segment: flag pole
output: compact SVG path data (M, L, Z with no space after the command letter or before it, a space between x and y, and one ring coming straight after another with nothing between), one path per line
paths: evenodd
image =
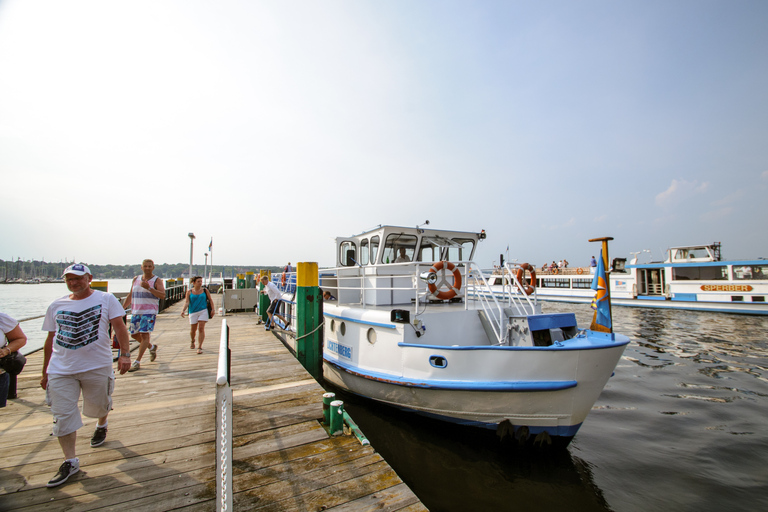
M609 260L608 243L609 241L613 240L613 237L603 237L601 238L589 239L589 242L602 242L602 256L606 279L606 291L609 316L611 320L611 326L608 332L613 333L613 321L610 290L610 268L608 264ZM595 320L597 316L597 311L595 311L593 318L592 327L593 329L597 325Z

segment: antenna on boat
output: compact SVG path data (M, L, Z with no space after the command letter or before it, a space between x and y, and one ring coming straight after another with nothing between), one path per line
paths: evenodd
M416 226L416 228L419 232L423 232L424 231L420 229L421 227L422 226L431 224L429 220L425 220L425 222L421 224Z

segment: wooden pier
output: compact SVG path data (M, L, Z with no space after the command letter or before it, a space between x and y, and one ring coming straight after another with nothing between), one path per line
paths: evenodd
M25 369L18 379L18 399L9 400L7 408L0 410L0 509L37 511L121 509L156 511L181 510L215 511L215 384L221 325L220 315L207 324L203 355L190 348L188 319L180 317L181 302L160 313L152 339L159 347L156 361L149 362L149 353L144 354L141 370L117 377L106 443L95 449L88 445L97 420L83 416L85 426L78 431L77 449L81 470L62 486L50 489L45 486L63 460L57 439L50 435L52 418L39 385L43 351L30 355ZM276 511L365 510L414 511L427 509L371 446L362 446L354 436L329 436L322 425L322 389L274 336L257 323L255 314L242 313L226 316L230 330L231 384L234 391L234 510Z

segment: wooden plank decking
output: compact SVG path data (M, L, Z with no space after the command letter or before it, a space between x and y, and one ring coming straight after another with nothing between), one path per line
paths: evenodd
M89 441L97 420L84 417L85 426L78 431L77 450L82 470L61 486L49 490L45 485L63 460L57 440L50 435L52 419L39 384L43 352L31 354L18 382L18 399L9 401L6 409L0 409L0 510L40 511L117 509L129 506L131 510L215 510L215 378L222 317L218 316L208 323L203 355L189 348L189 320L180 318L181 302L159 315L153 339L159 346L157 361L150 363L146 353L140 371L117 376L107 440L100 448L90 448ZM370 446L363 446L352 436L329 437L321 425L323 390L274 336L257 326L254 314L227 315L232 353L232 386L234 390L234 510L294 511L345 510L427 510L408 487Z

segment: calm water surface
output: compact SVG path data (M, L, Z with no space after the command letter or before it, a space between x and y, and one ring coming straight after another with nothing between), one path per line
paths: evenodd
M613 311L616 330L633 339L597 403L568 449L559 453L529 453L500 448L493 436L478 436L475 430L453 427L347 397L347 408L377 449L432 511L460 511L535 510L539 511L742 510L768 511L768 318L694 312L652 310L616 307ZM592 315L588 306L545 303L546 312L566 312L576 307L579 325L588 325Z

